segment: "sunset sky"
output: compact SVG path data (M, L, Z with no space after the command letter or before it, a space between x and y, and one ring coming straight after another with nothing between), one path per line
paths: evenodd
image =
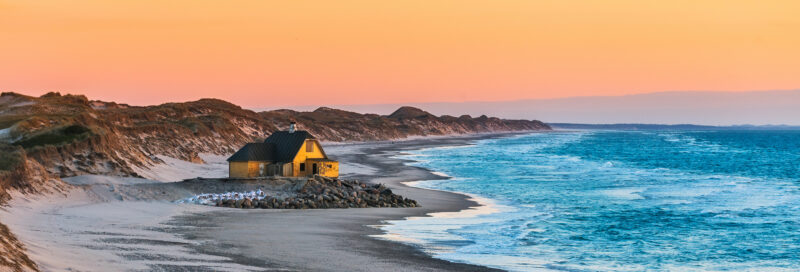
M0 90L36 95L51 91L85 94L91 98L141 105L216 97L247 107L430 102L494 101L645 93L676 90L742 91L800 89L800 1L674 0L519 1L487 0L320 1L164 0L115 1L103 0L0 0Z

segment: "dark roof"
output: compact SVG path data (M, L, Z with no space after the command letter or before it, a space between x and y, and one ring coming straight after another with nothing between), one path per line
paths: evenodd
M275 161L275 147L273 144L265 143L248 143L238 151L226 160L229 161Z
M262 143L248 143L242 148L230 157L227 161L261 161L284 162L292 162L306 139L315 139L311 134L306 131L297 131L290 133L287 131L277 131L272 134Z
M275 160L281 162L288 162L293 161L297 153L307 139L315 139L311 134L306 131L299 130L292 133L285 131L277 131L265 139L264 143L275 145Z

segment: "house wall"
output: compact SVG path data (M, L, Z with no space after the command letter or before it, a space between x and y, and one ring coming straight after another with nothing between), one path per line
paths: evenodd
M323 173L323 176L329 177L333 177L338 178L339 174L339 162L337 161L331 161L329 162L325 162L325 173Z
M265 163L265 171L266 173L266 168L269 162L255 161L250 161L246 162L229 162L229 176L236 178L249 178L262 176L260 172L261 168L260 165Z
M317 164L318 166L320 176L331 177L339 177L339 164L337 161L323 160L319 160L309 159L305 162L309 165ZM311 173L311 170L308 170L309 174ZM313 170L313 166L308 166L312 168Z
M248 162L230 162L229 165L229 177L236 178L244 178L248 177Z
M299 150L292 163L292 176L306 176L311 175L312 171L312 166L305 162L309 159L322 159L326 157L322 148L318 141L314 140L306 140ZM309 144L315 145L312 152L306 151ZM300 163L306 163L304 171L300 171Z
M293 163L284 163L286 164L282 164L282 169L283 171L282 176L292 176L293 174Z

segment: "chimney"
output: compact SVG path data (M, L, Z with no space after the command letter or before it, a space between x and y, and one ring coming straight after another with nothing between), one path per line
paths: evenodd
M290 122L289 133L294 133L296 130L296 122Z

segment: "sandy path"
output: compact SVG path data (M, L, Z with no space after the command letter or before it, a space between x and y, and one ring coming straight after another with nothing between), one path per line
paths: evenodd
M463 144L493 135L468 136L376 143L338 145L326 146L326 152L351 167L349 171L343 171L343 176L387 184L394 192L418 201L424 207L312 210L249 210L227 209L187 204L175 204L169 201L192 195L191 191L150 180L95 176L70 179L73 184L96 184L87 190L77 189L64 196L51 196L28 199L24 196L15 196L10 208L0 212L0 221L5 222L28 248L30 256L45 271L77 270L86 271L158 270L167 271L181 270L238 271L288 270L307 271L474 271L491 270L484 267L455 263L431 258L414 247L369 237L381 233L378 229L368 226L379 224L384 220L393 220L435 212L457 211L476 205L463 195L408 187L399 182L442 178L422 169L404 165L403 161L390 157L406 150L432 146ZM216 173L207 165L203 165L203 173ZM128 187L123 184L141 183L143 187Z

